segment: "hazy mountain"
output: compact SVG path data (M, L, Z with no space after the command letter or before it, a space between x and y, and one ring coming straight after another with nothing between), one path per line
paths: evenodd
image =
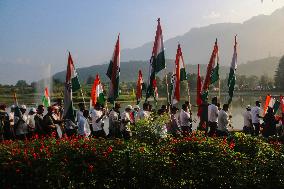
M184 56L186 62L192 64L207 64L213 47L216 36L218 38L220 53L220 60L222 65L230 65L233 49L234 35L238 34L239 50L239 63L244 63L250 60L254 60L264 58L270 56L281 56L284 52L284 39L283 35L284 27L284 7L267 16L263 15L256 16L242 23L227 23L215 24L204 27L190 29L190 31L181 36L178 36L165 41L166 57L170 59L174 58L176 53L177 43L181 43ZM125 49L121 51L123 61L136 60L146 60L150 58L153 42L149 42L142 46L134 49Z
M237 74L249 76L252 75L258 76L265 75L269 76L270 78L274 78L275 72L278 66L280 58L278 57L268 57L270 58L266 58L254 61L250 61L245 64L239 65L237 69Z
M277 67L280 58L276 57L267 58L248 62L249 63L239 65L237 69L237 75L253 75L260 76L265 74L272 78L274 77L274 73ZM149 62L145 61L131 61L127 62L121 62L121 68L120 81L136 81L137 79L138 70L141 69L143 73L143 77L145 81L147 81L148 75L149 66ZM106 76L106 71L108 67L108 64L104 64L102 65L96 65L89 67L81 68L77 69L79 77L82 82L86 82L89 76L95 77L98 72L102 81L109 81ZM229 66L224 66L220 65L220 75L223 79L228 75L229 71ZM187 73L197 73L197 65L191 65L187 64L186 67ZM54 78L59 80L64 81L66 72L60 72L56 74L55 73ZM167 60L167 72L172 72L173 70L174 60ZM207 65L203 64L200 66L201 70L201 75L205 76ZM162 71L162 73L158 76L162 76L166 73Z

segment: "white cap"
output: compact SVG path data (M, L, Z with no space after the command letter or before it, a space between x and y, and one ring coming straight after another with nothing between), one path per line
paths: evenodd
M54 104L53 108L58 110L59 108L59 106L55 105Z
M127 109L131 109L132 110L133 109L131 105L129 105L125 108Z
M247 105L246 109L251 109L251 106L249 105Z
M14 105L11 105L12 110L13 109L17 107L13 104Z
M36 113L36 108L32 108L31 107L30 112L32 112Z
M140 108L137 104L136 106L135 104L134 109L140 109Z
M20 107L21 109L25 109L26 111L26 108L27 110L26 105L21 105Z

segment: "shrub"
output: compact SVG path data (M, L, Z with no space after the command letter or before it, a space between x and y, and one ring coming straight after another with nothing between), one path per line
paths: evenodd
M133 139L126 141L118 139L114 140L109 140L90 138L69 138L65 137L61 139L51 138L40 138L36 137L29 141L6 141L0 144L0 166L1 188L128 188L253 188L282 188L284 184L284 172L282 168L284 159L284 147L276 140L266 140L245 135L241 133L235 133L231 138L208 138L201 132L193 133L187 137L176 138L168 137L159 137L151 127L155 125L153 121L144 126L141 121L136 130L136 135ZM144 137L140 132L151 135Z

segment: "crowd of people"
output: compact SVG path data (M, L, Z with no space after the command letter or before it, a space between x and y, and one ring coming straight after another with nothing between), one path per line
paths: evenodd
M246 111L243 114L244 120L244 124L243 131L248 134L250 134L254 136L259 136L260 132L264 137L276 136L280 136L280 137L284 136L284 126L283 128L284 120L284 114L282 111L282 116L274 115L276 114L275 110L271 107L267 107L267 111L264 112L264 116L261 116L261 105L260 101L255 101L255 106L251 108L250 104L246 107ZM261 124L261 120L262 118L263 122ZM278 128L277 126L278 123Z
M65 134L68 136L78 135L82 137L123 138L127 140L132 137L131 127L140 119L148 119L153 113L157 115L170 114L170 119L169 123L165 125L166 132L176 137L180 135L187 135L192 132L192 124L193 120L192 116L190 103L187 101L183 104L180 111L176 106L162 105L160 109L156 111L152 109L152 105L147 102L144 103L142 109L137 105L133 107L129 104L122 113L120 103L115 103L113 108L109 110L102 104L96 103L93 110L87 110L84 103L78 103L79 108L76 113L76 118L75 122L64 118L63 111L62 101L58 100L54 105L48 107L46 112L44 106L40 104L37 108L30 108L28 112L25 105L18 106L12 105L8 114L7 109L5 104L0 105L0 139L17 139L22 140L31 138L35 135L42 136L48 136L55 135L60 138ZM229 104L223 104L222 109L219 105L217 97L213 97L211 105L204 101L198 108L198 115L200 119L197 129L204 131L207 136L230 136L229 127L231 127L231 120L232 116L228 113L229 108ZM256 105L252 109L249 104L243 114L244 120L243 131L248 134L258 136L262 130L262 136L266 137L281 134L284 129L277 131L276 124L282 121L279 117L275 116L273 109L269 107L264 117L260 116L260 102L256 100ZM104 125L107 117L109 121L108 134L106 134ZM263 119L263 123L260 125L260 119Z

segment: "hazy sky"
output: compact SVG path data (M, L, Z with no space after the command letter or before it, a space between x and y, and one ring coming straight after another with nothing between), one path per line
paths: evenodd
M67 50L71 51L78 67L88 66L101 63L110 59L114 46L115 41L118 33L121 32L121 48L131 48L140 46L149 41L153 41L156 27L156 19L160 16L162 24L164 37L165 40L183 34L192 28L220 22L241 22L260 14L269 14L278 8L284 6L284 0L264 0L263 4L260 0L145 0L73 0L0 0L0 66L8 63L26 65L33 65L52 64L53 72L60 71L66 68Z

